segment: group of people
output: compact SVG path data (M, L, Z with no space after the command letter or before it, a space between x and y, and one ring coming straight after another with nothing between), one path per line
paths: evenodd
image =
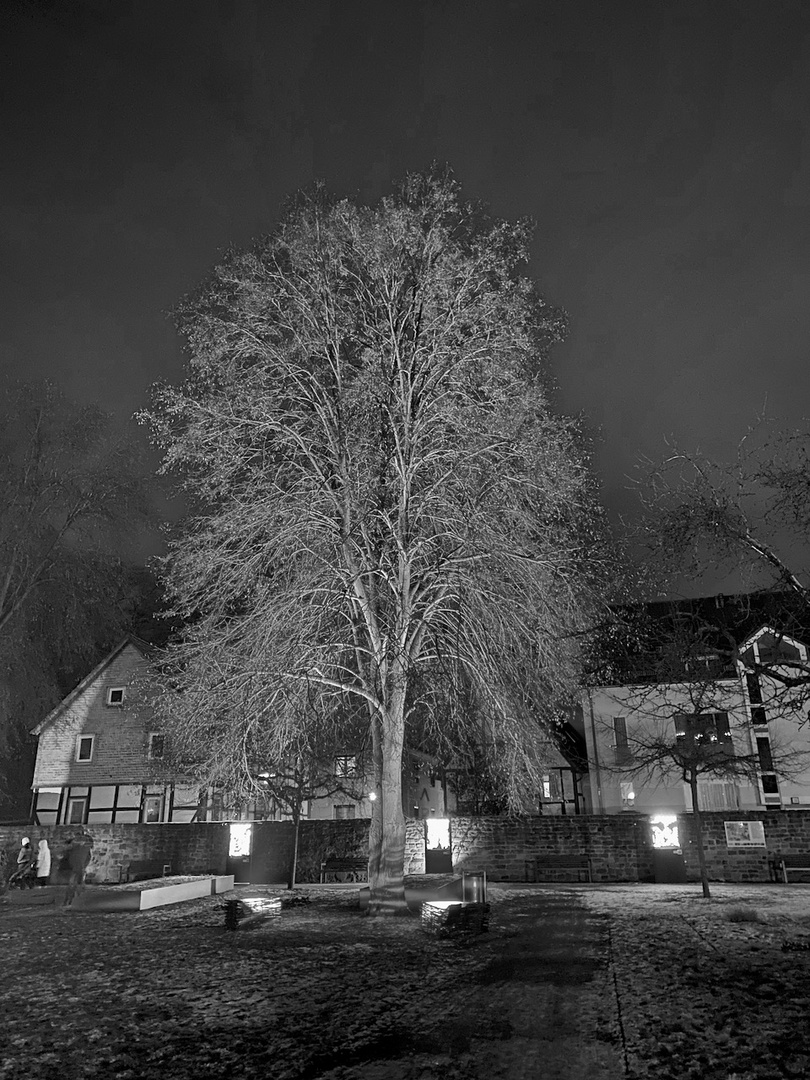
M51 871L51 854L47 839L40 840L36 851L32 848L30 838L23 837L17 859L16 870L12 875L9 884L19 883L24 887L34 887L35 883L41 886L47 885Z
M16 869L9 878L9 885L18 885L24 888L48 885L52 869L52 857L47 838L40 839L36 850L32 847L30 837L23 837L17 858ZM71 902L78 888L83 885L85 872L91 856L91 847L82 836L79 843L75 843L73 837L69 836L65 842L65 849L59 864L60 878L68 884L64 903Z

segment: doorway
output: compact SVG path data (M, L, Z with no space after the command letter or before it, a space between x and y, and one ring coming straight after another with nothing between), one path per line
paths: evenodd
M452 873L452 856L450 830L450 819L432 817L425 820L425 874L432 874Z
M229 849L226 864L226 874L233 875L235 884L250 884L250 872L252 837L252 824L248 822L231 822L229 826Z

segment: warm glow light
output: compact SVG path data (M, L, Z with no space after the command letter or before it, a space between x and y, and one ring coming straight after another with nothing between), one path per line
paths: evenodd
M654 848L676 848L680 847L677 819L676 815L666 814L651 815L650 821L652 832L652 842Z
M426 844L427 848L433 850L450 848L450 824L449 819L443 818L426 818L427 832L427 839Z
M252 826L250 822L240 822L236 823L231 823L229 834L229 857L244 857L250 855Z
M377 797L376 792L370 792L368 796L369 801L376 801Z

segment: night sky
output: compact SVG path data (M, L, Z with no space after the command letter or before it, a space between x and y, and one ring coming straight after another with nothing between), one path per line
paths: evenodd
M538 222L532 270L547 298L568 310L572 333L553 358L560 403L598 434L596 464L612 510L632 508L625 477L641 455L661 456L665 437L723 456L762 409L793 424L807 414L810 262L810 5L803 0L698 0L614 2L607 0L407 0L288 0L4 0L2 7L2 313L0 347L3 370L22 377L50 375L75 399L127 414L145 404L150 383L182 375L181 349L166 311L205 274L225 246L245 243L274 225L287 195L321 177L334 190L374 201L407 171L448 160L470 196L484 200L502 217L532 216Z

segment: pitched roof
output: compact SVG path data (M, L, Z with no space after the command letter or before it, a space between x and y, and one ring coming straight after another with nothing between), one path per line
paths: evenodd
M43 730L64 714L84 691L102 674L127 646L133 645L145 659L154 654L156 648L133 635L128 635L36 726L29 732L33 735L39 736Z

